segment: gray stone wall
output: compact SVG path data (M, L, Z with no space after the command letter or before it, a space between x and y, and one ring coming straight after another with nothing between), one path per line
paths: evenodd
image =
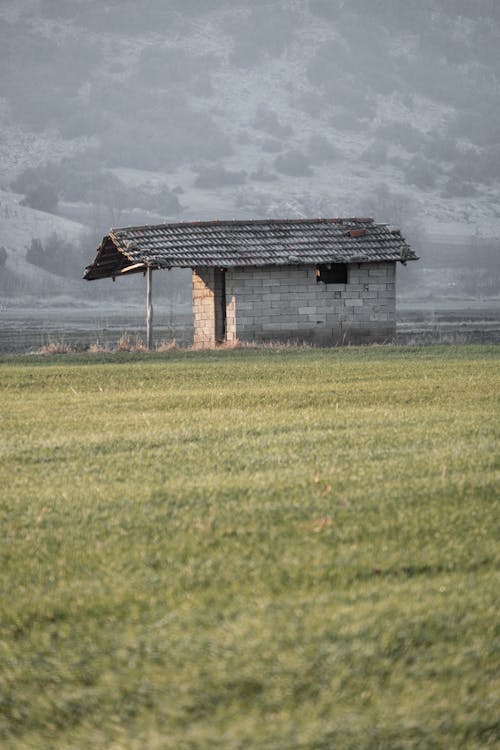
M257 268L253 267L228 269L226 273L226 337L228 341L305 341L320 345L383 342L392 340L395 335L395 262L353 264L349 266L348 284L326 284L316 281L316 266L291 266Z

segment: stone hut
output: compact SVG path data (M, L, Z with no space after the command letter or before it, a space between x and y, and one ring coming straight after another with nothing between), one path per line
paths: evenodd
M394 338L396 325L395 302L396 263L418 259L397 229L366 218L333 219L247 220L166 224L114 229L103 239L93 263L86 268L84 278L89 280L139 272L148 273L149 310L152 270L186 266L193 270L194 345L201 348L214 346L219 343L242 341L304 341L326 346L348 343L388 342Z

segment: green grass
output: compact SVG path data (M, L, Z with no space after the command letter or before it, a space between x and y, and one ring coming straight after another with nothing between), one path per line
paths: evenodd
M0 362L2 422L0 461L1 510L0 521L0 744L2 748L229 749L496 748L500 740L497 544L500 466L499 349L494 347L373 348L324 350L269 349L194 353L3 358Z

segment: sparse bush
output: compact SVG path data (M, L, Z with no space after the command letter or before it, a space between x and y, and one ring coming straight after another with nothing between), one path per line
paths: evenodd
M151 211L156 211L164 215L175 215L181 212L182 208L177 196L177 192L164 186L158 189L143 188L139 190L128 189L128 202L131 207L136 207Z
M84 248L80 246L76 246L53 232L43 245L39 238L33 238L30 245L26 253L26 260L30 263L49 272L62 276L70 278L80 278L85 261Z
M31 184L47 186L43 190L58 194L64 200L68 201L93 203L97 205L103 204L119 217L123 211L140 208L149 211L156 211L164 215L175 215L181 212L182 208L176 193L165 186L159 187L148 185L138 187L125 184L110 171L103 167L91 152L85 155L63 160L59 163L50 163L34 168L29 168L20 173L11 184L12 189L18 192L28 192ZM29 205L25 199L24 204Z
M238 68L246 69L255 66L258 62L261 56L261 52L257 46L247 41L243 41L236 44L235 45L230 55L229 60L230 64Z
M269 182L274 181L278 178L276 174L267 170L262 164L257 170L250 174L250 179L263 182Z
M445 161L453 163L462 158L462 152L458 149L457 140L451 136L445 135L437 134L428 136L422 150L423 155L430 160Z
M118 351L130 351L131 349L131 342L129 334L125 333L123 333L117 343L117 347Z
M327 138L320 134L315 134L310 137L308 144L307 153L310 164L323 164L331 161L338 157L338 151L334 145Z
M473 182L486 184L490 184L500 180L500 146L496 145L484 149L470 148L466 151L459 152L449 173L450 177L459 182Z
M332 21L337 19L344 4L341 0L310 0L309 5L311 12L317 15L324 20Z
M472 182L458 178L449 177L442 191L443 197L450 198L457 198L472 197L476 195L477 191L476 187Z
M388 147L386 143L379 139L376 139L362 154L360 158L364 161L373 166L378 166L385 163L387 161L388 153Z
M161 89L171 89L173 85L192 87L201 79L207 88L211 85L209 71L217 67L218 59L213 55L195 55L180 47L176 47L160 43L146 46L142 51L139 60L137 70L137 83L142 86L146 86Z
M360 77L358 72L351 74L346 74L344 69L351 64L349 48L345 43L336 40L321 45L308 65L307 74L309 81L323 91L324 96L323 107L327 104L344 107L358 117L372 117L375 112L375 100L372 86L365 83Z
M133 117L129 113L102 135L100 150L101 157L109 167L124 166L132 168L158 170L177 165L188 160L204 159L213 160L231 153L230 141L227 136L207 113L194 111L188 104L177 101L168 102L168 96L164 105L161 101L154 108L138 109ZM141 132L141 137L137 138L137 132Z
M50 213L56 213L58 204L58 195L53 186L45 182L41 182L28 188L24 198L21 202L21 206L27 206L42 211Z
M274 161L275 168L280 172L290 176L309 176L313 174L313 171L309 165L308 159L302 152L293 150L295 151L289 151L278 156Z
M30 263L37 266L42 267L45 259L45 252L41 240L38 238L32 238L30 246L27 250L26 255L26 260Z
M37 354L51 355L72 353L78 350L76 346L72 344L67 343L60 341L52 341L42 346L37 350Z
M170 340L162 340L156 347L156 351L160 352L175 351L179 349L179 348L175 339Z
M260 104L257 108L253 124L255 128L262 130L279 139L290 137L293 133L292 128L288 125L283 125L280 121L275 111L264 104Z
M200 168L195 182L195 186L201 188L213 188L229 186L242 185L246 180L246 172L242 171L236 172L227 170L221 165L213 165L215 166L204 167Z
M2 74L0 82L0 94L8 100L15 118L39 133L48 126L56 127L69 116L78 101L77 94L79 88L84 84L92 70L99 64L102 58L102 50L87 35L65 34L47 35L38 24L33 24L21 21L8 26L3 18L2 25L7 31L0 44L0 53L2 65Z
M424 147L427 141L427 137L417 129L409 123L398 121L394 121L383 124L378 127L376 132L378 137L393 145L397 145L402 147L411 153L415 153Z
M282 149L282 143L278 140L274 138L268 138L263 141L261 145L262 150L269 153L279 153Z
M98 342L91 344L88 348L88 352L94 354L102 353L106 351L107 351L105 346L104 346Z
M344 108L334 113L330 123L338 130L363 131L366 129L366 124L354 113Z
M311 116L317 118L321 116L324 111L324 98L317 93L312 91L305 91L291 98L291 104L295 107L297 107Z
M289 6L286 11L267 0L254 0L246 5L248 12L230 16L224 20L224 30L233 37L235 44L234 52L230 60L241 67L249 67L256 63L264 54L273 57L279 57L291 43L297 30L299 23L298 14Z
M120 338L117 343L117 350L123 352L144 352L149 351L143 340L138 334L133 341L128 333L124 333Z
M89 105L76 98L72 103L71 109L66 116L60 119L56 125L62 137L66 139L71 139L100 134L110 127L113 117L112 113L88 106Z
M437 165L430 162L420 155L418 155L410 161L406 171L406 179L408 183L415 185L422 189L432 189L435 185L438 174L438 169Z
M7 252L5 247L1 246L0 249L0 269L4 268L6 264L7 256Z

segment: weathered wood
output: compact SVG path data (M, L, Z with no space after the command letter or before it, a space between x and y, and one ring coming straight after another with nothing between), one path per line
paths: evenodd
M153 324L153 317L152 294L152 268L148 266L146 274L146 286L147 308L147 347L150 351L153 347L153 332L152 328Z
M132 265L127 266L122 269L121 268L120 274L124 274L129 273L134 271L135 272L140 270L144 270L145 266L144 263L140 262L141 263L136 263Z

